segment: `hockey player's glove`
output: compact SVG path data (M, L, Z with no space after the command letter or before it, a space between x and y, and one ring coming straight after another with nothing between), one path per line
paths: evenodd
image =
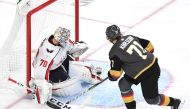
M117 81L117 78L112 77L112 76L108 70L108 79L111 81Z

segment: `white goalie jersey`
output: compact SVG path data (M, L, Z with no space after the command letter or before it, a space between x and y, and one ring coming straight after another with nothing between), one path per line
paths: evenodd
M68 40L68 41L64 47L60 45L58 46L52 44L49 40L52 36L49 37L44 39L37 51L35 58L34 56L33 66L34 82L38 87L42 87L41 89L52 89L52 91L47 91L59 96L67 96L72 95L78 93L82 90L82 85L81 87L80 81L88 82L89 83L94 84L101 81L102 80L98 75L94 75L97 73L95 72L101 72L101 68L94 68L93 65L82 62L74 61L70 61L68 67L69 65L69 71L67 71L69 76L69 79L56 83L51 83L52 87L50 87L50 84L47 84L49 81L49 76L51 71L56 69L60 67L64 69L65 70L64 66L62 64L70 54L71 56L75 57L78 57L84 53L88 48L86 43L82 42L73 43L72 41ZM35 82L35 80L42 80L42 81L46 80L45 85L46 83L48 87L49 88L44 88L44 86L42 86L42 83ZM52 94L45 94L46 95L48 96ZM43 97L45 95L43 94L42 94ZM45 97L46 99L49 97ZM43 92L45 91L40 91ZM44 102L46 101L45 99Z
M88 48L87 44L85 43L74 43L70 40L65 44L67 45L63 47L60 45L61 46L56 46L50 43L48 40L51 36L50 36L43 41L38 49L36 56L34 57L33 66L35 70L34 73L38 69L42 70L46 72L48 70L53 70L60 66L64 61L67 57L69 55L70 55L75 58L78 57L84 53ZM42 78L44 78L43 75ZM41 79L41 76L40 77Z

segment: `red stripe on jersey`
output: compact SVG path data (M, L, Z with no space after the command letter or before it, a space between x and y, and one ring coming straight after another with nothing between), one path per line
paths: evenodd
M46 71L45 79L48 81L49 81L49 77L50 69L54 61L52 60L49 65L47 70Z

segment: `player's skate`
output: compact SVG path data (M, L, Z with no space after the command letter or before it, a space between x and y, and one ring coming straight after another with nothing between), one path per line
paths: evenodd
M183 101L179 99L175 99L174 106L171 107L171 109L181 109L185 101Z

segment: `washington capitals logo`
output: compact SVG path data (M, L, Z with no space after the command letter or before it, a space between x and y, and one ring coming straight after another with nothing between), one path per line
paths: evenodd
M55 50L49 50L48 48L46 49L48 53L51 53Z

